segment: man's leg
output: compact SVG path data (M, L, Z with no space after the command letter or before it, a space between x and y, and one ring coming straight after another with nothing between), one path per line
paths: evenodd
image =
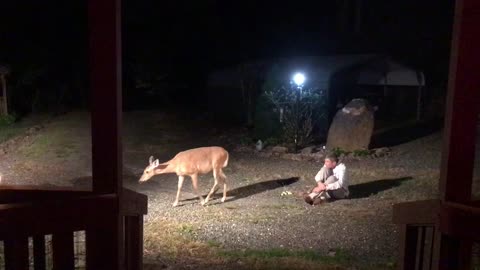
M329 177L333 175L333 170L325 167L322 167L320 171L319 171L315 177L317 183L320 182L324 183L328 178Z
M330 190L326 191L326 195L327 199L344 199L346 196L346 191L342 188L341 188L334 190ZM336 177L332 175L333 176L329 176L325 182L325 184L330 184L335 182L339 180Z
M309 203L310 204L314 204L314 201L319 199L321 198L325 198L326 194L323 190L322 192L318 193L314 192L311 192L307 194L304 194L304 198L305 202Z
M333 176L333 171L334 170L323 167L322 168L319 172L318 172L316 177L314 178L319 179L316 183L320 182L326 184L332 183L333 182L338 180ZM313 199L319 195L321 193L314 193L313 190L316 186L313 186L308 192L311 198Z
M324 183L324 184L328 185L326 184L331 184L339 180L333 175L331 175L327 177Z
M329 178L333 177L333 170L325 167L322 167L315 177L316 181L319 182L325 183ZM313 192L313 190L316 186L309 190L307 194L304 194L304 199L307 203L312 204L313 204L315 199L326 196L325 192L321 192L319 193Z
M326 193L329 199L342 199L346 198L346 192L343 188L339 188L341 189L329 190Z
M331 191L324 191L322 192L315 195L317 196L312 196L312 205L317 205L322 203L333 198L332 196L338 195L336 194L340 192L335 192L335 194L331 193L329 192ZM336 176L331 175L327 177L324 183L325 185L330 184L335 182L339 180L335 177ZM342 191L344 190L342 189L341 189ZM339 196L341 195L339 194L338 194Z

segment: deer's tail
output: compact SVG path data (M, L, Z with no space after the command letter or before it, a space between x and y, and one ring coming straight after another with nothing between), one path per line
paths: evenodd
M223 163L223 168L226 167L227 167L229 159L229 155L227 151L226 153L226 158L224 164Z

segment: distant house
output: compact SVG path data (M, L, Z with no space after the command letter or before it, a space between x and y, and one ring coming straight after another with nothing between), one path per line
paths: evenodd
M4 115L8 114L8 107L7 92L6 75L9 73L9 69L5 66L0 64L0 90L1 88L0 95L0 115Z
M280 69L287 83L294 72L300 71L304 72L307 78L306 85L325 91L331 118L339 107L346 104L351 99L361 97L367 99L388 117L390 110L392 115L405 115L420 119L422 90L425 85L425 78L422 72L401 64L384 55L374 54L356 54L352 55L335 55L273 59L264 60L242 64L259 70L253 73L259 81L264 81L269 70L275 65ZM235 117L242 117L244 109L238 101L243 99L242 83L242 75L238 65L212 72L208 78L209 101L218 114L226 115L232 110L239 115ZM261 82L256 90L261 91Z

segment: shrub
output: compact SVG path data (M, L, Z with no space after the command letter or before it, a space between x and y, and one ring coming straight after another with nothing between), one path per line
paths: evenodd
M16 115L14 114L9 114L5 115L0 115L0 126L8 126L14 124L17 119Z
M270 72L264 85L263 96L269 103L275 116L274 120L281 128L281 136L284 142L293 144L297 147L302 147L307 145L313 141L313 132L315 127L321 118L326 116L325 100L322 96L322 92L313 85L306 85L300 90L285 78L289 78L275 65ZM276 134L270 134L271 137Z
M348 154L348 152L338 147L336 147L332 149L332 152L338 157L342 156L340 155L344 155Z
M356 157L360 157L367 156L371 154L371 151L366 149L357 149L359 150L354 150L353 152L353 156Z

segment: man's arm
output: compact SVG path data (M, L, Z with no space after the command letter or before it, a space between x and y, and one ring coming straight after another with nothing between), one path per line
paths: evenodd
M320 182L318 182L316 187L312 190L312 192L319 193L325 190L326 190L326 185L324 183Z
M321 170L325 170L325 166L323 166L318 172L315 177L315 181L318 182L320 182L321 181L323 176L323 171Z
M340 188L343 187L343 184L345 176L345 167L341 168L343 169L337 171L335 175L335 176L337 179L338 180L333 183L327 184L326 186L326 190L335 190Z

